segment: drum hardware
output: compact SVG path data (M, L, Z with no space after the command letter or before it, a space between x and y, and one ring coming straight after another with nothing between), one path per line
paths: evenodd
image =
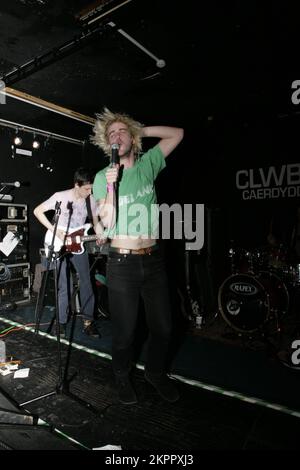
M279 247L269 247L268 250L268 265L269 269L273 269L277 270L282 268L287 265L287 248L282 245L277 246Z
M185 250L184 255L184 279L180 286L178 285L176 290L180 301L180 309L184 319L191 325L189 327L201 330L206 323L207 314L205 310L205 303L203 290L201 288L197 288L198 284L197 272L195 272L195 267L194 263L200 253L193 253L189 250Z
M278 270L283 279L289 284L294 287L300 286L300 264L292 264L288 265L284 265Z
M228 255L230 262L230 268L231 274L246 273L251 273L253 274L265 269L267 269L268 264L267 259L267 255L266 251L262 248L258 248L250 250L244 248L231 246L228 251Z
M251 252L247 250L242 248L230 247L228 253L230 260L231 273L234 274L240 272L253 272L253 262Z
M271 270L276 273L290 268L292 271L292 266L295 270L297 269L296 265L289 266L287 261L288 255L288 249L282 245L275 247L265 246L249 250L241 247L237 247L232 244L228 251L228 257L230 261L230 268L231 274L246 273L257 273L261 271ZM299 271L293 273L295 277L299 276L298 278L300 284L300 265L299 267Z

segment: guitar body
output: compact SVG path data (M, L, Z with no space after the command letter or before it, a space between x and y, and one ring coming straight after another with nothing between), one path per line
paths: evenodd
M75 254L82 254L85 250L83 243L84 238L87 234L88 231L90 227L90 224L86 224L87 226L88 227L84 226L76 228L71 233L66 236L64 248L66 252L72 253Z
M63 251L74 254L82 254L85 250L83 243L87 241L97 240L97 235L86 235L92 224L84 224L84 225L73 229L71 233L67 234L64 242L59 238L55 235L54 244L54 252L58 252ZM45 247L45 253L47 257L48 255L49 247L52 243L53 233L49 230L47 230L45 237L44 243ZM67 229L64 227L58 226L57 229L64 231Z

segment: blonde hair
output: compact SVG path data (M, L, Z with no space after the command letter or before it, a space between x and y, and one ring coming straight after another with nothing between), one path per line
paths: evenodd
M109 110L106 106L101 114L96 114L96 121L93 129L94 135L90 136L90 141L95 145L102 149L107 156L111 157L111 147L108 141L108 130L111 125L116 122L120 122L124 124L128 129L133 139L133 150L135 155L137 155L141 152L142 148L142 144L141 131L143 125L126 114L122 113L114 113Z

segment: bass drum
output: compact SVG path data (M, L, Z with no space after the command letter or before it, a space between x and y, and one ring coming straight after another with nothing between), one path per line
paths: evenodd
M272 273L263 271L254 276L246 274L240 274L232 275L224 281L219 290L218 297L218 304L220 312L226 322L234 329L240 332L250 333L258 330L271 318L274 316L281 318L288 310L289 306L289 296L288 291L285 285L278 276Z

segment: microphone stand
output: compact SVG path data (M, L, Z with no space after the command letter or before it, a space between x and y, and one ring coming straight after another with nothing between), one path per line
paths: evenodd
M51 263L54 270L56 266L54 262L54 256L57 256L54 253L54 242L56 235L59 216L61 212L60 206L62 202L56 202L55 213L52 221L54 225L54 228L51 243L48 247L47 261L46 268L43 274L43 277L36 304L35 313L35 333L37 334L39 330L42 309L45 295L45 291L47 284L48 279L48 275L51 269ZM57 310L56 299L56 288L55 291L55 310Z
M54 229L51 244L48 248L47 263L47 268L44 274L41 287L36 304L35 317L36 326L35 329L35 333L38 334L42 308L43 310L43 305L48 276L51 262L53 263L54 275L55 307L56 328L57 344L58 381L54 390L20 404L20 406L24 406L44 398L57 394L65 394L78 402L94 413L100 412L90 404L81 399L70 392L67 381L67 366L64 374L63 372L61 352L60 333L59 313L58 290L58 279L59 275L57 265L58 260L64 256L64 253L58 252L54 253L54 242L56 235L58 222L61 211L61 202L56 202L55 213L53 219ZM71 341L69 343L69 351L67 355L67 362L69 364ZM74 325L72 328L72 335L73 333ZM68 381L70 382L73 377Z
M48 247L47 262L46 270L43 275L42 283L36 304L35 315L35 334L38 334L40 324L41 314L43 307L45 292L47 284L51 263L53 264L54 276L55 307L56 328L57 344L58 372L58 383L55 391L34 399L27 403L37 400L56 393L61 386L63 378L61 354L60 333L59 314L58 291L58 277L57 262L60 257L60 253L54 253L54 242L56 235L58 222L61 211L61 202L56 202L54 218L53 219L54 227L52 239L51 243Z

